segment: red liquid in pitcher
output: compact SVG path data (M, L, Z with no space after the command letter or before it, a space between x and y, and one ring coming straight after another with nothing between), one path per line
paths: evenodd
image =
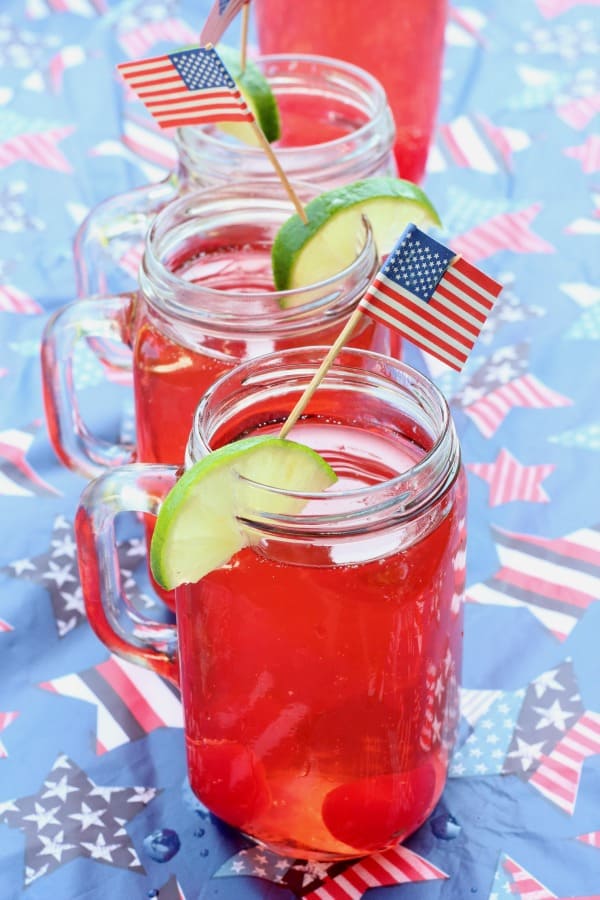
M306 0L286 5L285 14L281 14L281 0L255 0L253 7L261 52L266 54L289 53L318 53L354 63L373 74L383 86L396 123L397 135L395 153L400 177L419 182L423 176L438 104L447 7L446 0L393 1L381 9L370 0L326 0Z
M380 532L375 549L355 535L350 543L326 546L278 544L268 556L248 547L199 582L176 591L189 775L193 790L213 813L277 851L301 857L336 858L353 857L392 845L414 831L429 815L442 792L457 719L464 566L464 480L461 475L445 498L445 515L437 517L431 531L404 549L398 549L399 533ZM299 424L290 436L319 449L340 475L339 487L361 487L393 476L414 464L421 453L411 444L340 426Z

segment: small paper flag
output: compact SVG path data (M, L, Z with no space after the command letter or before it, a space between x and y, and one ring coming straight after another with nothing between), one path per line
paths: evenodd
M501 285L451 250L424 233L413 224L409 224L359 304L361 311L391 327L423 350L435 356L457 371L461 370L501 290Z
M214 44L218 43L226 29L240 10L248 0L214 0L208 16L201 32L200 39L200 43L204 45L208 43Z
M195 47L156 57L137 61L121 63L117 67L122 76L146 106L161 127L166 128L203 124L210 122L235 121L253 122L254 118L227 69L214 48Z

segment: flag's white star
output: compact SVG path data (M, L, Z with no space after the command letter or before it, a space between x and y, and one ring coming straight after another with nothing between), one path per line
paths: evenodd
M51 561L48 562L48 570L44 572L43 577L48 580L56 582L57 587L62 588L66 582L75 582L76 579L73 573L73 568L72 564L68 564L62 567Z
M540 719L536 726L536 730L549 726L552 726L564 733L567 729L567 720L574 718L574 713L562 709L558 700L555 700L553 704L548 708L533 707L534 711L540 714Z
M68 784L67 776L63 776L58 782L43 782L48 789L42 796L42 800L51 797L58 797L63 803L69 794L80 790L76 787Z
M109 805L111 801L111 795L114 793L118 793L124 789L117 787L107 787L95 785L90 791L88 796L100 796Z
M55 814L59 809L59 805L50 809L45 809L40 803L34 802L35 812L23 817L24 821L32 821L36 823L38 831L40 831L48 825L60 825L60 821L56 819Z
M17 576L22 574L25 571L35 571L35 566L30 559L21 559L23 560L18 560L11 563L10 566L14 571Z
M103 811L91 809L85 802L81 802L81 811L78 813L70 813L68 817L79 821L80 823L81 830L84 831L89 827L93 825L104 827L104 823L102 820Z
M62 539L55 539L51 541L51 547L53 547L52 554L53 557L61 557L65 556L74 559L76 554L77 546L70 534L66 534Z
M39 856L52 855L60 864L62 861L62 854L68 850L72 849L76 849L76 845L70 844L64 842L64 831L59 831L54 837L50 837L43 835L39 835L39 839L44 846L39 852Z
M95 843L81 842L81 845L89 852L92 859L100 859L110 863L113 862L112 855L112 851L119 849L120 845L118 844L113 844L107 845L102 833L99 833Z
M532 765L536 761L542 756L542 752L545 742L533 743L530 744L517 737L517 748L507 754L508 757L514 757L520 760L524 771L528 770Z
M539 698L549 689L560 691L565 691L564 687L555 677L559 670L559 668L545 672L532 682L537 697Z

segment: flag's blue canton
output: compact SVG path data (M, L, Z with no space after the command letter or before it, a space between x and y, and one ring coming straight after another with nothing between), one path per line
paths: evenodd
M428 303L455 255L453 251L439 243L412 224L406 228L396 246L386 261L382 269L383 274L402 288Z
M236 91L235 83L214 49L210 48L195 48L187 51L179 51L168 56L177 70L186 86L190 91L224 87Z
M230 1L232 0L219 0L219 14L223 14L229 5Z

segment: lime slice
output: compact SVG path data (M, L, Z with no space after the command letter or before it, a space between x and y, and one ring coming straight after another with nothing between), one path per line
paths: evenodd
M298 513L304 505L304 500L261 490L259 485L301 492L319 492L335 482L337 477L327 462L317 453L305 445L272 436L263 435L240 440L220 448L202 459L185 472L164 500L158 516L151 544L150 561L153 576L160 585L169 590L181 584L194 582L224 563L251 540L238 523L235 513L242 509L256 507L258 496L262 513Z
M272 263L274 282L278 291L299 288L331 277L349 266L357 255L357 241L361 231L361 218L366 215L372 227L375 244L380 255L385 255L392 249L406 226L411 222L417 225L441 225L439 216L424 191L414 183L393 177L379 176L338 187L317 196L306 205L305 212L309 222L305 224L297 213L283 224L276 235L272 249ZM295 301L283 299L282 307L293 305Z
M226 46L218 46L217 50L229 72L239 88L242 95L269 143L276 141L280 136L280 119L277 103L267 80L258 67L248 60L242 73L241 68L239 51ZM247 123L229 122L221 122L216 126L222 131L249 145L260 146L260 142L251 126Z

